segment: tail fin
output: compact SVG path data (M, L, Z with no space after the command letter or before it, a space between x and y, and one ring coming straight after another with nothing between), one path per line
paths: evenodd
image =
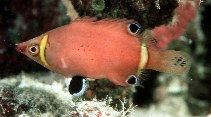
M185 74L189 71L191 64L191 58L185 53L184 52L171 50L159 51L151 49L148 49L148 53L149 57L148 62L146 66L146 69L150 69L162 72L164 72L179 75Z

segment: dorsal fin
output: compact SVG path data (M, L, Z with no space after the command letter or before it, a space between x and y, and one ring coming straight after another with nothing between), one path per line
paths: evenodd
M113 18L115 19L110 18L106 18L101 20L97 20L97 18L95 17L83 16L85 17L78 18L74 20L74 22L77 21L84 21L82 22L86 21L89 22L93 22L97 24L101 24L104 23L110 25L117 24L121 25L119 24L123 24L127 25L129 23L134 22L134 20L129 20L125 18L120 19L118 18Z
M81 21L93 22L97 20L97 18L95 17L83 16L85 17L78 18L74 20L74 22Z
M134 20L129 19L131 20L129 20L125 18L121 19L115 19L105 18L107 19L103 19L96 22L97 25L102 25L106 28L111 28L119 30L124 30L128 32L128 34L133 35L131 36L136 36L140 35L141 29L141 27L139 23Z
M125 18L121 19L117 18L114 19L110 18L107 18L100 20L95 23L102 24L100 23L105 23L109 25L120 23L118 24L127 24L132 22L135 20L129 20Z
M108 29L108 31L111 30L114 32L119 32L123 30L127 32L129 32L127 33L133 36L137 36L136 37L140 34L139 32L141 31L136 31L132 33L130 32L131 30L129 29L132 23L134 25L136 26L136 23L138 25L140 24L135 21L131 19L129 19L129 20L125 18L121 19L116 18L114 19L110 18L106 18L101 20L97 20L97 19L98 18L94 17L84 16L86 17L78 18L71 23L77 24L75 23L87 23L94 26L95 24L100 29L98 30L103 29ZM136 28L142 28L140 27L142 26L138 27L139 26L135 27ZM133 25L133 30L134 28L134 26Z
M124 18L122 19L115 19L105 18L107 19L103 19L95 22L97 26L98 25L102 25L106 28L107 27L108 28L112 28L110 27L117 29L127 29L128 24L132 22L134 22L134 20L128 20Z
M179 75L185 74L189 71L191 64L191 58L186 53L179 51L170 50L160 51L152 49L148 49L149 55L149 59L146 68L148 69L152 69L157 71L169 73Z

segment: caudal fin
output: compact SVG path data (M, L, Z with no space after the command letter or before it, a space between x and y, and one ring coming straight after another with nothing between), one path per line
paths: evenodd
M191 64L191 59L188 54L185 53L180 51L169 50L161 51L157 51L152 49L151 51L149 48L148 52L149 56L148 62L146 67L147 69L151 69L162 72L174 74L179 75L185 74L189 71Z

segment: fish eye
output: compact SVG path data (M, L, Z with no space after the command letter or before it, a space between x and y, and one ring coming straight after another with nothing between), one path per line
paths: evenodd
M141 27L139 23L137 22L133 22L129 24L128 25L128 29L129 33L133 35L137 35L140 34L141 30Z
M39 49L39 44L38 43L35 43L31 44L28 48L28 50L29 54L33 56L37 56L39 53L40 47Z

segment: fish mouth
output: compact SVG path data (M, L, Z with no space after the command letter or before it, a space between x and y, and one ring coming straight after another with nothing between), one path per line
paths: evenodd
M26 51L27 44L24 42L22 43L16 44L15 47L16 45L16 50L19 52L24 54Z

